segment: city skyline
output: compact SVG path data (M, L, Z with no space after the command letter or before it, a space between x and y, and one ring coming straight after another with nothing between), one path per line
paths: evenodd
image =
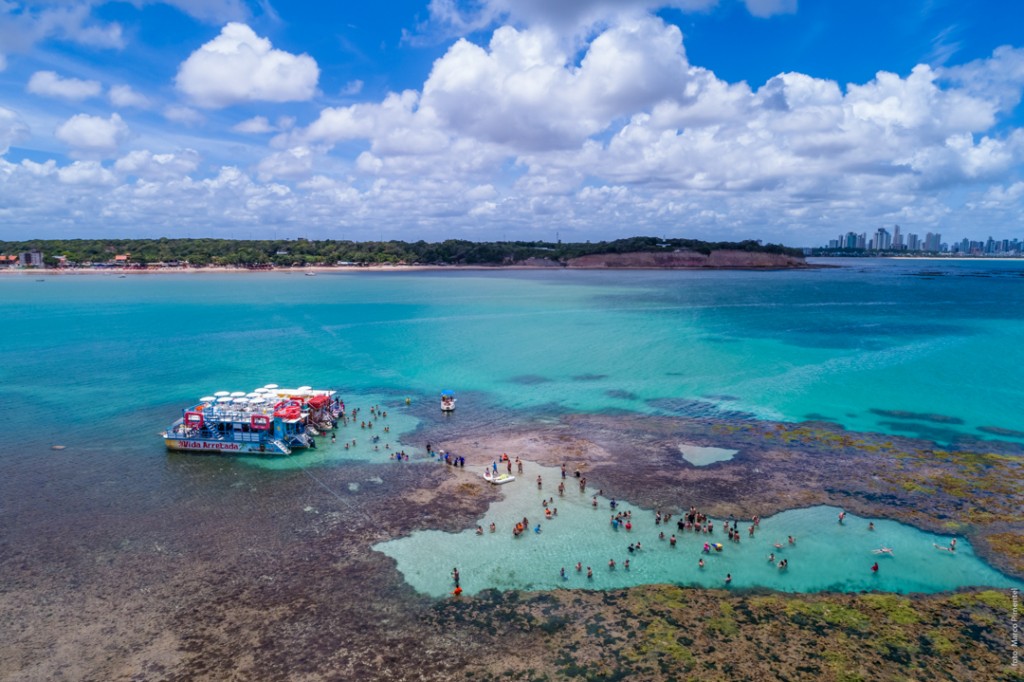
M1011 233L1024 223L1024 37L1024 5L988 0L969 3L838 3L821 0L600 0L550 3L539 0L399 0L385 5L241 0L138 0L30 0L0 4L0 239L87 237L168 237L531 240L603 240L640 234L732 241L751 239L808 247L832 239L835 224L870 233L880 224L914 224L920 234L965 231L970 240Z
M984 240L972 240L966 237L949 243L943 242L941 233L927 232L923 239L916 233L908 233L904 236L899 225L895 225L891 233L885 228L880 226L870 238L866 232L858 234L852 231L839 235L837 239L830 240L825 248L834 250L838 249L887 252L922 252L939 253L950 252L971 255L1020 255L1024 250L1024 240L1017 238L1004 238L996 239L990 236Z

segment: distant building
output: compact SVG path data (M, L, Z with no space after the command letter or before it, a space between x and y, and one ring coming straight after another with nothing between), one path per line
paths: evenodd
M20 267L43 267L43 255L41 251L37 250L31 250L29 251L20 253L18 257Z
M12 268L18 266L19 262L19 255L0 255L0 268Z

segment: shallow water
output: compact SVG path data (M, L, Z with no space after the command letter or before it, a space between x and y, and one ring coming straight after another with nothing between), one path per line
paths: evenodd
M675 516L669 524L655 525L655 513L619 500L614 512L607 497L597 497L598 507L592 506L595 491L580 492L575 479L568 478L564 497L556 493L559 470L528 463L524 475L500 487L504 498L492 504L479 523L485 533L478 535L474 527L458 533L424 531L379 544L373 548L394 558L406 581L420 592L440 597L453 590L452 568L459 568L462 589L470 595L486 588L536 590L567 588L606 589L657 583L724 587L727 574L732 574L731 588L765 587L786 592L844 591L939 592L966 586L1019 587L1023 585L988 567L963 538L957 540L955 553L936 548L950 546L951 537L927 533L894 521L874 520L874 530L869 530L869 520L848 514L841 525L838 521L839 508L821 506L787 511L761 520L753 538L748 535L750 521L740 522L741 542L729 541L722 519L715 519L712 535L677 530ZM632 530L612 529L611 514L631 510ZM525 516L532 529L516 539L510 529ZM543 500L553 497L557 515L545 520ZM722 543L722 551L703 552L704 543ZM629 553L629 544L641 543L641 551ZM884 546L893 550L891 555L872 552ZM790 564L782 571L775 564L786 558ZM593 568L593 579L586 578L587 566ZM542 490L536 484L536 475L542 475ZM491 521L497 525L496 533L488 532ZM669 542L673 533L678 538L675 548ZM575 563L582 562L583 572L576 572ZM616 560L616 569L609 569L609 559ZM880 565L877 573L870 570L875 561ZM766 560L774 552L775 563ZM539 523L541 533L531 530ZM567 579L559 575L564 567Z
M441 388L453 388L461 400L450 424L485 431L540 412L631 412L745 419L828 419L851 429L920 436L944 442L966 437L998 438L979 427L1015 428L1024 399L1024 263L883 261L863 260L846 268L787 272L553 272L501 271L328 274L314 278L278 273L117 276L0 276L0 408L8 415L0 448L0 520L10 552L35 557L48 541L87 566L122 539L107 536L122 525L141 538L156 531L183 538L199 533L172 514L183 499L200 499L220 518L245 517L232 485L244 478L247 491L274 489L294 471L349 467L356 461L387 463L390 451L356 426L339 430L338 441L290 459L226 459L166 453L160 434L190 401L216 390L247 390L270 382L340 389L349 406L385 405L392 444L419 424L444 425L435 401ZM931 548L929 537L906 529L892 541L899 554L876 576L862 577L862 550L814 552L813 560L851 558L848 572L811 579L802 556L783 577L758 564L765 548L730 547L707 568L733 570L735 586L763 584L784 589L817 589L865 579L900 590L914 589L919 575L887 566L909 566L916 547ZM522 539L514 550L546 548L536 561L519 564L515 585L546 585L563 562L595 561L595 587L614 580L699 582L694 548L679 541L680 565L654 569L652 540L629 574L605 575L605 552L627 544L595 547L595 556L569 557L574 545L554 542L559 526L553 522L550 534ZM987 584L992 574L962 546L955 558L924 550L925 558L963 568L962 584ZM816 532L831 540L835 520L826 516L792 523L806 557ZM405 443L403 449L422 459L422 443ZM506 541L506 530L472 542ZM836 546L854 536L852 518ZM722 576L707 570L706 584L717 584ZM461 548L459 537L436 536ZM564 511L562 528L577 523ZM997 437L1023 442L1019 432ZM479 578L464 570L467 587ZM501 583L492 576L478 585Z

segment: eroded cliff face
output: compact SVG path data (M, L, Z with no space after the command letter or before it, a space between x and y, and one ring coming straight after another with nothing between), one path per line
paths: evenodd
M658 252L644 252L621 254L604 254L583 256L569 260L566 266L572 268L659 268L682 269L723 268L792 268L807 267L806 261L802 258L779 254L730 250L716 250L707 255L694 251Z

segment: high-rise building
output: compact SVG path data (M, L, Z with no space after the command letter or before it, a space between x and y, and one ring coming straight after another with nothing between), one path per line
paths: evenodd
M866 233L862 233L856 237L856 248L863 250L867 248L867 237Z
M857 248L857 235L851 231L846 234L844 244L845 248L853 249Z
M939 252L941 249L941 234L937 233L930 233L929 231L926 235L923 247L923 250L930 252Z
M903 237L900 230L900 227L897 223L894 228L892 239L892 248L895 250L903 250Z

